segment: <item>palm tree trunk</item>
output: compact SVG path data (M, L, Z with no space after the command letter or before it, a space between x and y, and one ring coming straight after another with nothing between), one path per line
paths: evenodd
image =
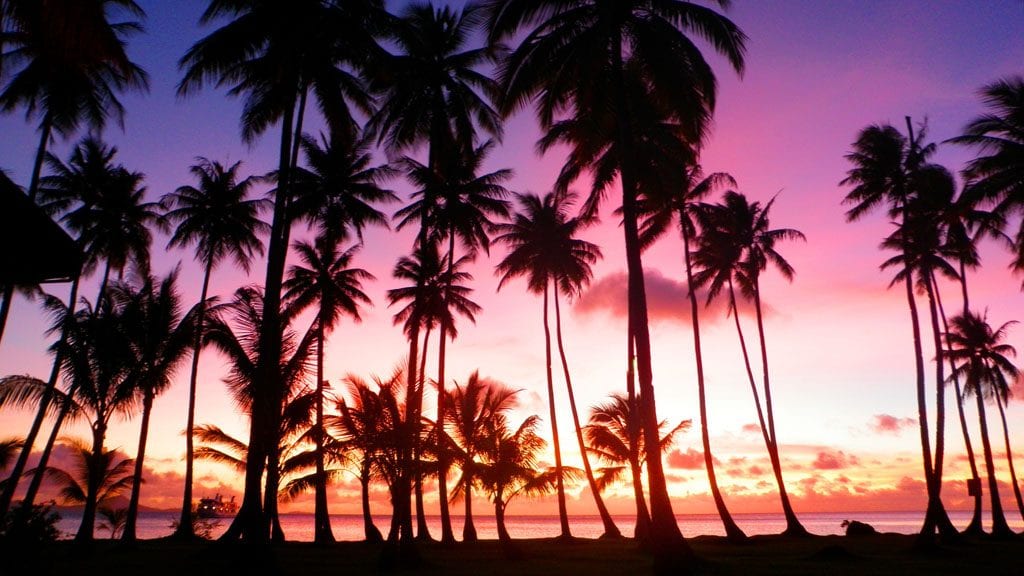
M364 537L367 542L374 543L379 543L383 541L383 537L381 533L374 523L371 512L369 495L370 477L370 460L364 456L362 463L360 478L361 486L361 505L363 517L364 531Z
M971 481L974 488L974 506L971 521L963 532L967 534L983 534L982 517L982 493L980 477L978 471L963 403L963 398L961 386L955 367L954 359L949 358L949 365L954 387L959 420L971 473ZM952 347L948 337L949 327L937 281L933 273L931 277L937 306L946 338L946 347ZM963 265L960 270L963 272Z
M197 317L189 382L189 398L186 429L186 447L184 488L181 512L177 528L174 534L175 539L190 540L195 538L193 527L192 509L194 466L194 441L195 415L199 362L205 321L207 296L213 261L206 262Z
M551 341L548 317L548 297L550 281L545 282L543 303L544 307L543 316L545 340L546 379L549 404L549 413L551 425L556 473L556 489L561 533L559 538L566 539L571 538L571 534L568 521L567 508L565 497L563 471L558 430L553 386Z
M40 401L37 411L16 462L10 473L9 478L0 497L0 518L5 517L10 507L17 485L23 474L36 439L42 427L58 381L63 360L63 345L67 335L66 329L62 329L46 389ZM80 280L80 275L72 282L68 303L68 319L73 318L75 311ZM45 468L45 463L38 468Z
M87 474L86 499L79 528L74 540L79 543L89 543L93 541L95 521L98 504L98 495L105 471L95 465L90 467ZM106 425L102 420L93 424L93 434L92 457L94 463L98 463L103 453Z
M275 447L270 450L267 461L266 481L263 506L269 523L270 542L279 543L285 541L285 536L280 524L278 512L278 493L280 481L280 449Z
M268 537L268 520L261 503L261 487L272 436L277 429L275 411L280 409L283 385L278 364L280 358L282 334L280 312L281 288L287 254L287 230L291 227L287 212L287 204L290 192L291 164L290 159L293 121L296 105L294 92L284 107L279 154L278 187L275 196L272 224L268 243L266 277L264 285L264 307L258 346L259 358L256 371L257 389L265 392L254 395L250 425L249 456L246 460L245 482L242 503L234 521L221 539L227 541L238 539L260 545L266 544Z
M922 459L928 496L928 508L925 515L925 519L917 541L919 545L929 545L937 525L932 511L934 498L932 478L933 474L929 427L928 426L923 353L921 339L919 317L915 298L914 298L911 273L907 273L904 281L906 296L911 318L914 352L915 356L916 394L920 437L922 448Z
M22 501L23 503L23 509L28 510L33 505L44 478L46 466L48 466L49 458L59 436L63 423L70 411L70 404L65 404L61 409L54 423L49 437L42 451L34 473ZM68 397L73 398L77 390L76 386L73 384L66 393Z
M122 542L133 543L137 540L136 527L141 487L143 480L144 462L148 436L148 431L152 409L153 399L153 393L151 389L144 390L143 406L139 442L135 461L131 492L128 505L126 522L121 536Z
M691 254L689 246L689 232L685 213L681 210L679 215L681 224L684 249L684 258L691 312L691 323L694 341L694 349L697 374L702 443L705 465L713 498L728 539L734 542L746 541L746 535L736 524L727 508L717 483L710 443L707 413L706 392L703 364L698 304L693 285Z
M634 498L637 510L634 538L640 542L644 542L650 537L650 517L643 488L642 473L642 468L640 464L640 447L638 442L640 438L638 401L635 390L634 357L634 342L631 333L627 327L628 340L627 345L627 400L631 417L627 424L629 435L629 462L634 492Z
M412 520L412 502L413 474L412 449L418 433L418 425L420 409L419 405L422 400L422 385L417 373L419 329L419 318L411 324L409 339L409 349L407 367L406 420L402 426L405 430L400 434L401 444L397 447L399 466L399 471L392 490L392 526L381 552L381 565L390 569L400 562L407 565L416 565L420 561L415 547Z
M553 291L556 325L556 340L563 370L575 431L586 477L604 527L602 538L616 538L621 537L621 533L615 524L605 505L593 474L586 448L575 401L570 373L563 344L558 290L556 285Z
M448 469L447 455L444 445L444 435L439 433L437 438L438 446L437 454L438 462L438 493L442 530L441 542L447 544L455 543L454 533L452 528L448 503L447 477ZM438 373L437 421L443 428L446 416L446 397L445 393L446 379L446 347L448 328L448 314L442 317L440 332ZM454 231L450 229L446 283L444 295L446 299L451 288L454 247Z
M315 526L314 542L322 544L335 541L331 526L328 508L327 489L327 477L325 465L325 443L326 437L324 423L324 375L325 315L322 310L317 329L317 374L316 397L316 473L314 522Z
M980 386L974 387L981 429L981 433L991 501L992 527L992 536L1006 538L1014 535L1006 521L998 490L998 485L992 451L989 438L985 408Z
M998 391L995 395L1001 420L1006 451L1007 461L1010 473L1011 483L1019 513L1024 519L1024 499L1022 496L1019 484L1016 477L1011 447L1005 410L1003 403L1003 397Z
M762 362L765 408L767 415L771 445L769 453L776 481L778 485L787 527L783 534L791 536L806 536L808 532L799 521L790 503L783 478L774 421L769 373L769 369L758 280L755 275L753 293Z
M478 538L473 519L472 508L472 476L469 470L472 458L470 457L468 462L465 463L463 469L464 495L465 504L464 509L465 516L464 521L463 542L476 542Z
M417 524L416 533L417 540L432 541L425 516L425 512L423 488L423 480L424 472L420 462L422 452L420 440L418 436L414 448L415 482L414 488L416 520ZM419 374L426 382L425 370L431 328L428 324L423 340L423 348L420 360Z
M497 496L494 502L497 533L499 542L506 544L511 543L511 537L507 529L505 522L505 505L500 496Z
M651 350L641 252L637 222L637 198L638 190L630 114L624 87L621 37L612 38L612 70L618 134L618 148L623 154L620 169L620 177L623 194L622 210L627 264L629 324L635 341L641 412L644 431L649 490L651 502L651 532L650 545L655 557L656 570L689 569L693 553L683 537L673 512L661 459L660 441L653 381Z
M925 287L929 305L929 311L935 351L936 379L936 437L933 475L931 480L934 485L934 493L935 497L932 506L939 533L946 538L953 538L957 536L958 532L950 520L941 500L945 435L945 400L944 355L936 299L931 277L931 271L922 271L928 274L931 281L925 281Z

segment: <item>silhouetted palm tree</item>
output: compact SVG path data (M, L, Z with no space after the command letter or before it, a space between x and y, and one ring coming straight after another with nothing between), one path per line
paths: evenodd
M898 228L907 225L908 231L913 211L911 203L922 194L917 183L928 180L919 174L943 169L927 161L936 149L934 144L922 145L923 137L919 134L916 139L912 132L906 138L890 124L868 126L860 132L851 152L845 156L853 165L840 185L854 186L844 199L844 204L853 205L846 213L847 221L857 220L881 205L885 206L888 217L896 222ZM936 431L936 451L933 459L928 421L925 382L924 358L922 349L920 323L914 292L914 280L912 272L901 275L910 312L914 347L919 429L922 446L923 464L929 499L928 506L921 532L920 543L927 543L937 529L945 537L955 537L957 531L950 521L941 500L940 441L944 427L944 382L937 382ZM909 242L915 238L914 234L896 234L889 237L890 245L903 239ZM914 257L910 254L913 245L899 246L907 265ZM911 120L907 117L908 132Z
M109 22L112 15L123 13L128 17L144 18L144 11L132 0L61 0L46 2L26 0L8 0L3 7L5 26L1 27L2 43L11 45L10 51L0 50L0 70L8 69L0 78L10 78L0 91L0 110L7 113L19 108L25 108L26 118L39 118L40 139L27 192L31 201L36 198L40 175L49 142L54 131L63 138L71 138L83 124L99 133L111 116L123 126L124 109L117 96L123 90L145 90L149 87L146 73L128 58L125 48L126 38L143 30L137 21ZM3 297L0 306L0 337L1 339L15 286L3 286ZM76 33L67 33L72 27Z
M641 225L641 243L647 247L665 233L674 221L678 224L682 237L688 296L690 302L691 322L697 373L698 395L704 461L714 502L728 538L734 541L744 541L746 536L733 519L727 508L718 486L707 420L706 393L698 307L692 260L691 243L697 236L695 214L704 198L713 191L729 185L736 186L735 180L728 174L719 172L705 176L701 167L697 164L681 170L674 166L662 181L662 185L647 187L642 209L646 216Z
M561 335L560 310L558 306L559 294L578 295L593 276L591 267L601 256L600 248L591 243L575 237L589 222L567 215L576 196L548 193L542 198L533 194L516 194L520 209L515 212L510 222L498 225L495 241L508 246L508 255L496 266L496 273L501 275L498 290L515 277L526 276L529 291L543 294L546 363L549 403L555 459L556 479L562 535L569 536L563 481L561 475L562 466L555 408L553 382L551 370L551 342L548 321L548 290L554 291L557 340L575 429L586 476L604 526L604 535L610 537L620 535L600 495L586 452Z
M426 2L416 2L408 5L388 32L388 38L398 49L398 53L382 59L377 72L371 79L370 88L383 95L379 111L369 122L368 128L391 153L407 150L427 142L427 169L437 171L445 160L456 161L477 146L477 129L498 137L502 134L501 119L489 101L496 93L496 82L478 69L492 61L493 49L467 47L473 31L482 22L483 14L480 4L470 1L459 12L446 6L438 8ZM418 383L424 379L417 375L416 354L410 354L406 374L409 379L408 393L413 394L406 406L414 415L421 412L422 390ZM443 542L454 542L446 498L442 494L440 506ZM402 536L403 542L412 542L411 506L400 503L397 513L408 521ZM432 224L421 218L416 247L422 249L427 243ZM434 190L427 190L423 199L424 206L435 206ZM406 546L402 555L412 562L415 558L415 552ZM417 342L419 326L413 326L411 341ZM385 550L385 555L393 559L394 543ZM417 417L408 417L407 422L413 426L419 421ZM413 446L405 457L411 459ZM418 435L410 430L410 440Z
M311 88L328 122L339 128L350 120L349 103L370 112L361 84L342 65L354 66L374 50L375 44L368 38L365 15L375 13L381 3L372 0L338 3L307 0L285 3L250 0L231 2L211 0L200 21L207 24L219 20L230 20L194 44L178 63L185 73L177 91L181 95L189 95L207 82L230 87L230 94L246 94L242 120L242 136L250 142L280 119L281 129L278 170L264 286L259 372L260 392L254 399L253 423L249 445L255 457L249 459L242 507L223 538L266 542L268 519L259 500L265 463L262 454L272 452L273 442L265 436L278 426L273 420L283 399L285 385L275 359L280 357L282 328L280 302L290 226L288 203L295 153L293 130L300 128L307 93Z
M477 540L477 534L473 520L472 507L472 489L475 482L476 460L479 453L485 449L489 427L493 424L493 419L515 407L517 403L516 396L517 392L497 382L479 376L479 372L475 370L461 387L456 381L453 390L447 393L449 402L448 423L452 438L457 445L460 453L461 478L452 494L453 498L461 496L465 503L465 517L463 541L472 542Z
M284 299L292 313L297 314L311 306L317 306L317 314L315 322L317 353L315 396L315 415L313 437L316 453L315 512L315 529L314 540L319 543L334 541L327 506L327 490L324 447L327 437L324 428L324 405L325 379L323 367L326 336L340 320L342 315L347 315L357 322L362 321L358 311L361 304L371 304L370 298L362 291L362 281L376 279L363 269L349 267L359 245L342 252L336 240L323 235L313 244L301 242L294 246L304 265L293 265L284 284L285 294Z
M64 502L79 505L83 504L87 506L92 502L102 509L105 504L131 489L133 460L129 458L118 459L117 450L102 450L97 454L87 442L74 438L63 440L70 450L74 467L72 472L49 466L45 471L47 478L59 487L59 496ZM87 540L93 540L93 526L89 524ZM83 514L83 527L79 530L80 535L85 527L85 518ZM76 541L84 538L77 536Z
M4 471L15 458L16 454L20 452L24 445L24 441L19 438L8 438L0 442L0 471ZM14 478L6 477L0 481L0 489L2 489Z
M784 483L775 429L768 360L761 301L760 275L770 263L788 280L792 280L794 269L775 249L776 243L783 240L805 240L804 235L795 229L770 229L769 214L776 198L762 206L759 202L749 202L745 196L733 191L726 191L721 204L706 206L702 218L701 250L702 254L701 263L706 264L703 253L716 252L728 256L712 260L717 266L703 269L698 284L709 274L713 274L712 287L720 285L720 274L729 274L731 308L739 326L732 283L738 284L744 296L753 300L757 324L762 364L762 378L767 428L761 418L762 429L778 488L787 525L785 533L789 535L804 535L808 532L801 524L793 511ZM755 400L761 417L759 402L754 389Z
M193 455L194 451L193 434L202 328L205 324L208 290L212 271L223 258L229 257L244 270L248 271L253 257L263 254L263 245L257 234L269 231L269 226L259 219L259 213L266 208L268 200L248 197L255 180L250 176L240 180L241 161L226 167L218 162L199 157L190 170L199 186L185 185L164 196L161 202L169 208L163 218L176 227L167 248L195 246L195 256L204 266L203 282L196 317L189 385L189 400L185 433L186 437L185 478L181 514L175 534L179 538L190 539L194 538L192 516Z
M963 135L949 140L955 143L970 146L978 150L980 155L969 162L963 172L970 196L993 205L996 213L1004 217L1020 214L1024 209L1024 76L1010 76L987 85L980 92L988 111L972 120L965 128ZM1016 256L1013 266L1018 270L1024 269L1024 224L1013 235L1013 246Z
M995 397L1002 416L1003 412L1002 403L1009 393L1009 383L1018 377L1019 371L1008 357L1016 354L1015 349L1005 342L1007 328L1014 322L1004 324L997 329L992 328L985 317L970 312L965 315L959 315L951 318L952 330L947 336L951 346L947 352L958 365L953 373L965 380L965 394L974 394L977 402L992 509L992 532L994 536L1007 537L1014 535L1005 519L999 495L992 451L989 439L984 397ZM1011 458L1007 434L1007 457ZM1013 478L1015 489L1019 490ZM1005 415L1002 421L1005 428Z
M140 433L126 521L122 536L126 542L136 541L136 525L150 421L154 398L164 392L170 386L172 377L187 355L196 327L192 313L183 318L177 284L178 269L162 279L143 277L138 287L126 283L114 285L111 296L124 318L124 327L130 340L131 362L136 368L130 380L142 402Z
M699 142L715 103L715 83L713 71L687 33L695 34L709 41L715 51L722 53L736 70L742 70L745 36L731 21L709 8L692 3L631 0L617 3L614 10L602 0L491 0L487 3L490 39L495 42L515 35L521 28L529 28L521 43L502 61L499 74L505 96L502 111L507 115L533 101L543 128L550 128L557 115L576 118L613 117L615 129L608 134L622 152L618 169L622 185L622 207L629 288L629 326L636 343L638 376L643 404L645 434L653 440L657 435L657 420L651 369L651 351L637 220L638 179L640 162L633 147L638 134L630 124L632 111L651 103L628 101L623 80L627 54L641 62L647 85L672 107L670 117L687 127L691 142ZM652 442L648 443L652 515L651 543L661 563L686 558L690 553L675 522L659 454Z

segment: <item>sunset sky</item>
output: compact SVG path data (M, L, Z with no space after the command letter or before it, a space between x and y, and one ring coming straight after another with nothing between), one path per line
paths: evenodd
M808 241L779 246L798 273L792 285L770 271L763 283L777 431L786 479L797 510L923 510L925 499L916 413L910 325L902 290L886 290L890 274L877 268L886 257L877 246L891 226L880 213L853 224L845 222L841 181L850 166L844 158L861 127L888 121L905 132L904 116L927 122L931 142L954 137L982 108L976 90L999 77L1024 73L1024 3L1017 1L748 0L735 2L727 14L749 35L746 72L741 79L707 49L721 86L712 135L701 160L706 172L729 171L749 198L766 202L777 193L772 226L800 229ZM130 40L130 54L151 76L150 94L123 96L127 112L124 132L112 124L104 134L128 168L144 172L151 200L191 181L187 169L198 155L230 163L242 159L246 174L261 174L276 168L277 128L266 133L250 148L239 142L239 102L210 87L185 100L175 97L178 58L208 30L196 25L205 0L138 0L147 13L146 33ZM693 418L696 427L681 437L666 461L676 512L713 512L701 455L695 371L679 239L667 237L645 254L658 414L672 422ZM530 414L541 414L547 427L541 302L518 280L498 293L493 267L504 254L499 246L473 265L475 300L484 308L475 325L460 320L458 340L448 345L448 375L461 384L473 370L523 391L515 423ZM737 512L772 512L780 509L732 323L715 304L702 319L712 445L727 503ZM625 388L625 262L621 232L608 204L602 223L584 234L605 252L590 290L564 312L564 332L579 406L586 408ZM374 303L357 326L344 319L329 341L326 376L336 385L346 373L387 375L408 349L383 295L397 284L389 274L397 258L411 250L411 232L370 231L355 262L378 278L366 288ZM152 473L142 492L143 505L171 509L180 502L188 371L184 365L173 387L157 400L147 456ZM486 169L513 168L512 191L548 191L564 158L558 149L541 158L533 151L539 132L530 109L508 120L504 141L490 157ZM0 349L0 374L49 374L45 317L38 306L18 297ZM1008 271L1009 255L1000 245L982 245L983 268L970 275L972 302L995 324L1022 317L1021 278ZM243 438L248 424L224 389L224 358L210 350L202 355L197 422L215 424ZM0 117L0 164L16 182L27 183L37 140L35 125L16 114ZM952 400L948 401L945 503L951 508L967 508L962 440ZM198 299L202 270L189 253L165 250L166 236L156 237L153 270L162 275L182 262L181 286L187 303ZM240 478L217 465L199 463L196 494L241 490ZM241 284L263 281L262 261L250 276L227 265L214 271L210 292L227 298ZM566 464L580 465L563 386L555 381ZM117 421L107 443L134 455L139 421ZM355 478L333 488L332 513L359 512ZM30 415L5 409L0 415L0 436L24 435ZM974 152L942 144L935 159L956 173ZM1012 401L1008 415L1014 447L1024 451L1024 404ZM590 514L595 511L583 484L572 489L571 511ZM511 514L552 512L551 501L513 503ZM631 488L614 489L613 511L631 512ZM999 428L992 428L1000 475L1008 479ZM945 285L946 311L960 307L958 290ZM1024 348L1024 327L1010 331L1010 343ZM312 510L312 499L304 497L284 509ZM752 317L741 315L751 343L757 337ZM411 188L398 178L389 185L405 198ZM431 346L428 374L436 377L436 340ZM81 291L93 300L98 279L91 277ZM967 409L974 441L980 445L973 407ZM65 159L71 143L58 141L51 149ZM47 289L66 298L65 284ZM69 434L86 436L82 423ZM384 512L383 486L377 495Z

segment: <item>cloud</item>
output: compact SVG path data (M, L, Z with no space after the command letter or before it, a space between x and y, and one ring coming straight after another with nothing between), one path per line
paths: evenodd
M856 456L846 454L842 451L823 451L818 453L812 465L815 470L837 470L859 465L859 461Z
M761 434L761 426L756 423L749 423L742 426L741 431L746 434Z
M644 274L649 318L653 321L664 321L682 323L689 323L691 315L686 284L667 277L655 269L647 269ZM583 294L574 309L585 315L592 315L598 312L604 312L618 318L625 318L628 312L627 291L627 275L624 271L605 276L595 283ZM708 297L704 289L697 289L697 298L701 306L701 318L711 322L719 321L725 318L725 297L716 298L708 307L702 306ZM740 310L744 315L750 311L740 302Z
M668 465L673 468L692 470L702 469L705 465L704 458L704 452L689 448L685 453L677 449L672 451L668 456ZM718 462L718 458L713 458L713 462Z
M881 434L886 434L897 435L904 429L916 425L918 421L914 418L901 418L887 414L875 414L869 424L870 429L876 433Z

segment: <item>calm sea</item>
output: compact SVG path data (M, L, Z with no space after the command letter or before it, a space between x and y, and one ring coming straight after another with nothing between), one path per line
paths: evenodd
M812 533L822 535L844 533L841 524L844 519L854 519L871 524L879 531L912 534L920 529L924 512L908 512L803 513L799 516L802 523ZM559 536L559 524L557 516L507 516L506 524L512 538L542 538ZM748 535L780 533L786 526L782 514L734 514L734 519ZM171 524L178 516L177 512L141 512L137 524L138 536L142 539L164 537L172 532ZM721 523L715 514L677 515L678 522L685 536L710 535L724 535ZM313 541L313 514L282 514L281 523L287 539L293 541ZM336 539L354 541L363 540L362 517L358 515L332 515L332 528ZM598 516L572 516L570 520L573 536L596 539L603 533L603 526ZM497 539L494 517L484 514L474 515L474 524L481 538ZM72 537L80 524L80 513L62 510L59 527L65 537ZM631 536L634 528L632 516L616 516L615 521L624 535ZM949 513L954 524L963 529L970 521L970 512L953 511ZM428 517L428 524L433 537L440 537L440 517ZM1018 531L1024 529L1024 523L1014 514L1007 513L1012 528ZM463 517L452 515L452 521L457 538L461 538ZM230 519L219 519L212 536L219 536L228 526ZM389 517L375 517L376 526L385 534L389 526ZM96 537L103 538L110 534L97 528Z

